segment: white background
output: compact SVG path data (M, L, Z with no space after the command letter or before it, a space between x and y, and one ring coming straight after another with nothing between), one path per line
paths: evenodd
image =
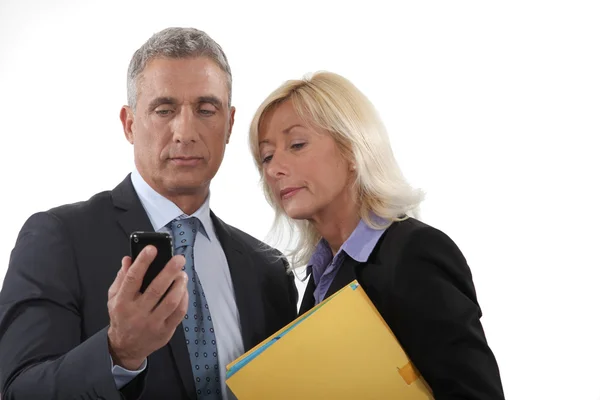
M168 26L193 26L206 31L226 49L234 75L233 103L238 109L234 133L222 167L212 186L212 208L222 219L262 239L270 228L272 213L263 198L247 147L247 130L252 113L267 94L286 79L301 77L304 73L325 69L346 75L373 100L388 128L398 161L412 183L427 190L428 197L423 206L423 220L449 234L464 252L473 271L488 340L499 362L507 399L600 399L599 256L599 162L597 139L600 132L600 6L595 1L389 1L294 1L173 1L105 2L0 0L0 126L2 195L0 273L3 278L18 231L30 213L88 197L117 185L132 168L132 148L125 140L118 117L120 106L126 102L126 71L132 53L152 34Z

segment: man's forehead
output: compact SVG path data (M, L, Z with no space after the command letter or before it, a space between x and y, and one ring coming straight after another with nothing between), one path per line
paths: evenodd
M140 73L140 78L145 81L160 82L171 82L192 83L196 82L220 84L227 84L227 79L226 74L211 60L204 57L196 58L173 59L159 58L150 61Z
M165 58L158 58L150 61L138 76L138 96L146 95L150 97L161 96L166 96L174 98L185 97L191 97L196 98L209 95L219 97L224 103L227 97L228 87L226 74L211 60L205 57L179 59Z

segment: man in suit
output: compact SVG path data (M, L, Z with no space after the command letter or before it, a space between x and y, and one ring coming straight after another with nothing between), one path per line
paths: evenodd
M123 107L120 115L126 138L133 145L135 168L115 189L97 194L85 202L67 205L33 215L25 223L16 242L0 296L0 381L3 399L226 399L225 366L296 317L297 290L282 254L220 220L210 209L209 185L221 163L233 127L235 110L231 105L231 72L222 48L205 33L194 29L169 28L154 35L133 55L128 72L128 106ZM143 277L157 250L148 246L133 263L129 255L129 235L135 231L168 231L173 237L175 255L144 292L139 292Z

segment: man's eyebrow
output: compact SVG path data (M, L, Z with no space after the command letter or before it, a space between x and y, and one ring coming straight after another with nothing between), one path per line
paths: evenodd
M150 112L160 105L167 104L171 105L176 104L176 100L174 98L170 97L159 97L154 99L149 103L148 107L148 111Z

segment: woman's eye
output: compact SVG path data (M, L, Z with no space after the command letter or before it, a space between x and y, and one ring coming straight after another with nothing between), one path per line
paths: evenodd
M262 159L262 163L265 164L263 163L268 163L272 158L272 156L270 155L268 156L267 156Z
M291 145L291 147L294 149L300 149L304 147L305 145L305 143L296 143Z

